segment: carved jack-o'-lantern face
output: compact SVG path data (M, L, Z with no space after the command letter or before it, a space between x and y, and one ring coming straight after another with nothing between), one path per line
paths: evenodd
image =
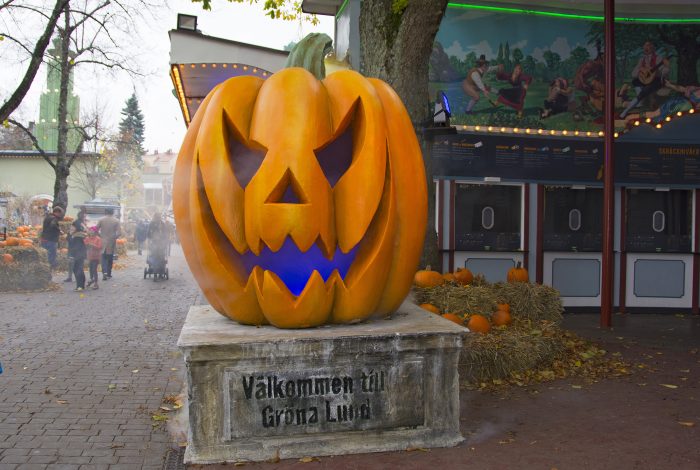
M201 105L187 133L176 165L173 200L178 232L190 268L211 305L222 314L244 324L271 324L283 328L311 327L329 322L347 323L395 311L409 290L422 247L427 213L426 182L421 153L409 118L398 96L386 84L351 71L337 72L320 81L303 69L289 67L264 80L250 76L232 78L216 87Z

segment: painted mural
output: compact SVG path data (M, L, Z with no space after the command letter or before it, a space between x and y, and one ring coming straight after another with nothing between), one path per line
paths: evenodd
M453 115L452 124L458 124L565 130L599 131L603 127L604 57L603 23L596 21L448 8L436 38L430 63L430 95L434 97L439 89L449 97ZM631 126L634 121L650 119L652 123L660 122L668 115L700 107L700 24L655 24L617 23L616 28L616 126L620 128Z

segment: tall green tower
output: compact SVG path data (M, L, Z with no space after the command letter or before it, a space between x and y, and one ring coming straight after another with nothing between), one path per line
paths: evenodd
M53 48L48 51L50 57L47 63L47 78L46 89L40 96L40 113L36 128L35 134L42 149L46 151L56 151L58 142L58 114L60 87L60 39L56 38L53 42ZM67 117L69 129L67 139L67 149L69 153L75 152L80 141L80 133L72 127L79 125L79 97L73 94L73 70L71 69L69 76L68 88Z

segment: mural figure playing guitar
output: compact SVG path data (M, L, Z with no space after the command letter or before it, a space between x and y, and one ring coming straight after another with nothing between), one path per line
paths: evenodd
M646 98L661 89L669 72L669 57L662 58L657 55L655 47L651 41L646 41L643 46L643 54L638 63L632 71L632 84L638 95L628 103L626 107L620 114L620 118L624 119L631 110L636 107Z

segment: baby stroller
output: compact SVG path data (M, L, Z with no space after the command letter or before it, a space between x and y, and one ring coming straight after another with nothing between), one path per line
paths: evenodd
M144 269L144 279L152 275L154 281L161 279L169 280L169 276L167 264L167 244L159 240L149 240L146 261L146 266Z

